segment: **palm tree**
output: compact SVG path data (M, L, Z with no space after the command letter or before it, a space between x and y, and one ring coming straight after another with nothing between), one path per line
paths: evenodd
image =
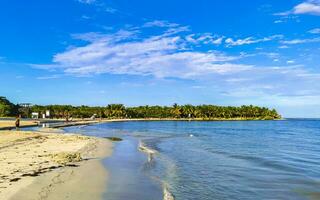
M175 103L174 105L173 103L172 114L173 114L175 118L180 118L181 116L181 109L179 105Z

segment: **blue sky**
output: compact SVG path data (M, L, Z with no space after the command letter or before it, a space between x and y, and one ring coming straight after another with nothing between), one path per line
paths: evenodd
M61 0L49 1L31 0L27 1L3 0L0 4L0 22L1 26L0 39L0 94L7 97L14 102L29 102L40 104L105 105L111 103L122 103L129 106L149 104L170 105L177 103L232 105L251 104L276 108L284 117L320 117L320 0L289 0L285 1L271 0L242 1L230 0L200 0L196 1L168 0L155 1L145 0L130 1L126 0Z

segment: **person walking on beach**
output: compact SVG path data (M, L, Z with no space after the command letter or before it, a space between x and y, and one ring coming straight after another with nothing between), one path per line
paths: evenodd
M15 122L16 131L17 130L19 130L20 124L20 116L17 116Z

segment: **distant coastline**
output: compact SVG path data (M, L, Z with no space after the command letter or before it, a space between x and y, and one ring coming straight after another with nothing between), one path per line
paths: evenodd
M15 105L4 97L0 97L0 117L4 117L21 116L22 118L45 119L65 119L67 122L76 119L86 119L90 118L91 120L100 119L112 119L149 120L165 120L194 121L227 121L250 120L267 120L282 119L281 115L276 110L265 107L261 107L252 105L230 106L206 105L208 104L194 105L188 104L182 105L174 104L171 106L162 106L156 105L152 106L146 105L142 106L128 107L122 104L109 104L106 106L93 106L53 105L34 105L30 103L19 104Z

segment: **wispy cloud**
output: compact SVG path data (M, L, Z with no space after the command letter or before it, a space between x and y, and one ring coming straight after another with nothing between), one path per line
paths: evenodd
M205 44L212 44L219 45L223 42L224 36L215 36L210 33L207 33L203 34L191 34L186 36L186 40L189 42L196 44L202 43Z
M314 29L313 29L309 31L308 32L312 34L320 34L320 28L316 28Z
M171 28L180 26L178 25L180 24L173 23L167 22L169 21L159 20L155 20L153 21L147 22L142 26L147 27L169 27Z
M274 22L275 24L284 23L286 21L282 20L275 20Z
M286 40L280 42L283 44L287 44L289 45L298 44L311 43L320 42L320 37L316 37L318 38L304 39L300 39Z
M293 60L289 60L288 59L287 64L294 64L296 62Z
M290 47L286 45L282 45L277 48L282 49L288 49Z
M207 85L214 85L229 93L229 95L251 94L254 95L269 95L273 94L280 95L296 95L303 90L309 90L311 86L320 91L320 84L313 84L320 82L320 75L313 73L314 76L308 76L309 72L301 66L294 65L294 60L289 58L285 58L288 62L283 66L258 66L241 60L252 55L245 54L231 55L227 54L222 51L212 50L197 50L198 45L215 46L224 42L228 45L244 45L280 39L284 37L280 35L275 35L258 39L253 37L242 39L233 40L233 39L223 41L223 36L216 36L215 34L205 33L201 34L188 31L179 32L185 30L184 26L178 25L172 25L168 22L163 24L158 22L152 25L137 27L130 29L121 29L112 33L99 33L93 32L71 35L74 39L87 41L87 43L80 46L74 46L54 55L51 64L39 65L32 65L34 67L52 70L57 70L53 73L62 73L74 76L92 76L96 74L112 74L145 76L163 79L170 78L184 79L202 82L205 81ZM266 56L274 61L278 62L281 55L276 52L261 52L257 54ZM145 35L141 36L145 30L155 26L157 23L156 27L161 27L161 31L157 34ZM285 45L301 43L300 39L299 41L282 41ZM271 88L269 83L273 83Z
M96 2L96 0L78 0L78 2L86 4L92 4Z
M295 15L302 14L319 15L320 17L320 1L318 0L310 0L301 3L295 6L295 7L288 11L277 13L273 14L276 15L281 16L285 16L293 14L297 14Z
M249 66L227 63L235 58L214 52L200 52L184 51L184 41L180 36L158 37L152 37L139 41L132 41L116 43L111 38L115 35L110 35L97 40L93 37L92 43L86 46L72 49L54 56L54 63L64 68L66 73L83 75L104 73L119 74L150 75L157 77L169 77L190 78L204 74L213 73L224 73L245 70L251 67ZM117 32L115 36L117 40ZM127 38L121 38L124 40Z
M250 69L251 65L236 64L231 62L239 58L236 56L227 56L220 52L214 51L206 51L206 52L190 50L186 47L194 45L194 43L211 44L220 44L223 38L218 38L208 33L185 37L179 34L182 32L189 31L188 27L163 21L153 21L142 26L143 28L155 26L166 27L162 34L155 35L142 39L138 36L141 30L120 30L111 34L95 33L93 32L81 34L73 34L73 38L87 41L89 44L82 46L69 49L64 52L54 55L53 63L48 65L32 65L36 67L59 69L63 69L65 73L79 75L85 75L106 73L115 74L150 75L162 78L168 77L185 78L192 78L215 73L219 74L234 73ZM189 38L193 38L192 42Z
M62 75L55 74L54 75L46 76L42 76L36 78L39 80L43 80L56 79L61 78Z
M76 0L80 3L88 5L93 5L97 10L101 12L105 12L110 14L114 14L119 13L121 12L117 9L104 2L100 0ZM84 19L89 19L89 17L84 15L84 16L81 17Z
M91 17L86 15L82 15L81 18L84 20L89 20L93 18Z
M242 39L237 39L227 38L225 41L225 42L227 45L228 46L238 46L242 45L253 44L257 43L270 41L276 39L280 39L284 37L281 35L272 35L274 36L265 37L260 39L256 39L253 37L249 37Z
M107 12L113 14L117 13L119 11L117 9L110 7L106 7L105 10Z

